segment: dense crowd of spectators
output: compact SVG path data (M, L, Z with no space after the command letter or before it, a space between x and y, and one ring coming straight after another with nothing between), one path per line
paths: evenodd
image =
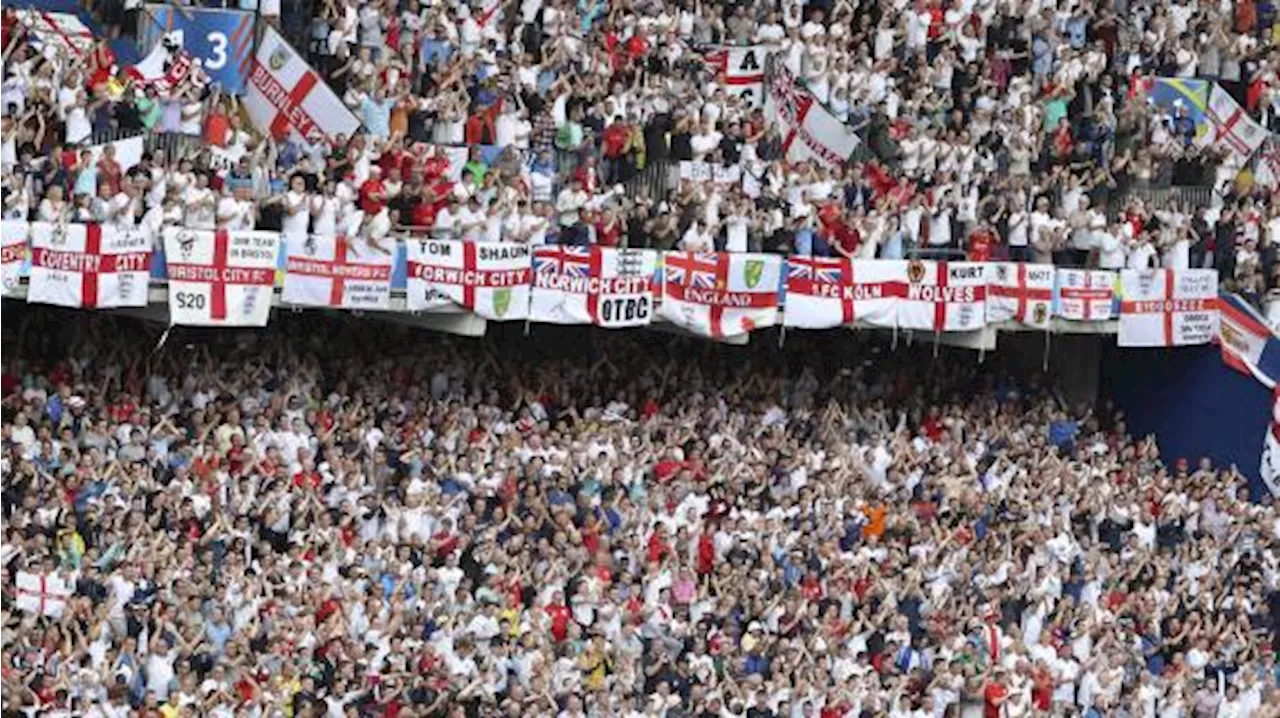
M572 342L541 326L535 335L460 341L363 320L291 315L251 333L184 330L156 348L158 329L130 320L6 306L3 373L3 686L7 713L50 716L691 716L699 718L801 718L1070 715L1263 717L1280 715L1280 520L1271 504L1251 504L1235 468L1160 459L1154 437L1129 436L1123 415L1110 406L1068 405L1040 375L1018 378L996 358L981 364L845 332L735 349L658 334L577 334ZM17 572L61 577L74 593L58 618L17 610Z

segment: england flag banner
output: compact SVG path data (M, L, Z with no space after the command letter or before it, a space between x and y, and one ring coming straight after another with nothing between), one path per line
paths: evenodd
M1218 277L1216 270L1204 269L1182 270L1159 269L1155 270L1125 270L1121 272L1121 311L1117 345L1124 347L1165 347L1204 344L1211 342L1219 333L1219 315L1217 307Z
M263 231L193 230L169 227L164 233L170 316L173 325L265 327L270 312L281 245L279 233Z
M903 282L895 282L891 272L883 272L876 261L854 261L843 257L829 258L796 256L787 259L786 306L783 315L783 325L790 327L820 329L851 325L856 321L875 323L891 323L896 302L895 288L901 286Z
M1269 134L1266 128L1250 117L1246 110L1238 104L1232 96L1218 84L1214 83L1210 86L1209 99L1205 114L1211 126L1209 137L1211 144L1227 153L1229 166L1239 167L1245 163L1267 138Z
M905 263L907 278L904 296L897 304L896 324L899 328L929 330L937 332L972 331L982 329L986 322L987 287L986 265L979 263L911 260Z
M1106 321L1114 318L1115 288L1118 276L1116 272L1107 270L1073 269L1058 269L1056 273L1057 295L1055 314L1064 319L1072 321Z
M341 236L326 236L312 235L304 238L294 238L287 241L283 301L294 305L365 310L390 310L391 278L395 254L394 247L385 249L372 245L364 239Z
M28 302L78 308L145 307L148 301L152 243L147 233L135 228L123 229L110 225L35 222L30 227L32 251Z
M545 246L534 248L531 297L529 318L534 321L561 324L590 324L611 328L642 326L650 324L655 306L654 280L658 253L653 250L618 249L599 247Z
M756 329L776 325L778 316L782 257L772 254L667 252L664 256L664 294L660 312L665 319L696 334L718 339L744 335Z
M0 296L11 297L18 294L23 263L26 257L30 226L25 220L4 220L0 226L0 292Z
M293 132L312 145L325 140L336 141L339 135L348 138L360 127L360 122L335 93L273 27L264 23L264 33L251 66L244 106L251 120L258 129L279 141Z
M56 573L42 574L24 571L18 571L15 577L16 598L15 603L17 609L24 612L45 616L57 619L61 617L73 593L72 588L68 581Z
M740 97L748 106L758 108L764 103L765 64L774 47L767 45L754 46L725 46L705 51L704 59L707 64L715 70L720 83L728 93Z
M530 285L530 249L527 245L507 243L478 243L453 240L407 240L407 307L411 310L437 310L459 307L489 320L523 320L528 318Z
M1047 329L1050 325L1054 284L1055 280L1054 267L1050 265L1019 263L994 263L987 266L986 273L988 277L986 310L988 323L1012 321L1022 325L1038 329Z
M788 162L812 162L832 168L841 167L861 143L858 136L825 108L810 92L802 87L785 67L773 57L768 59L766 72L764 113L766 121L777 126L783 138L783 155Z

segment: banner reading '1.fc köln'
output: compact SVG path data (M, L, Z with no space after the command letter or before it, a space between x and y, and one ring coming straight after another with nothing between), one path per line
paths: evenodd
M897 327L941 331L969 331L981 329L986 324L987 280L984 265L979 263L957 262L912 261L896 263L904 265L907 281L904 295L898 302L896 316Z
M988 265L986 272L988 278L986 314L988 323L1012 321L1025 326L1046 330L1050 324L1055 272L1053 265L1018 263L995 263Z
M79 308L143 307L147 305L151 257L151 238L144 232L135 228L121 229L109 225L60 224L37 222L30 225L32 260L28 302Z
M335 93L274 28L264 23L263 37L251 66L244 106L251 120L258 129L280 141L292 131L310 143L336 139L339 134L348 138L359 128L360 122Z
M898 292L905 284L905 272L899 281L881 272L880 261L855 261L841 257L832 258L795 256L787 259L786 304L783 319L784 326L819 329L850 325L857 321L892 325Z
M279 233L262 231L195 230L170 228L164 234L170 315L172 324L204 326L266 326L270 311L281 244Z
M546 246L534 248L532 284L529 318L534 321L562 324L591 324L612 328L641 326L650 324L655 306L654 279L658 254L653 250L619 249L599 247Z
M777 324L782 258L776 255L744 253L713 253L667 252L664 256L664 297L660 312L667 320L696 334L719 339L743 335L757 329Z
M1154 270L1125 270L1121 272L1121 313L1117 344L1123 347L1162 347L1207 344L1219 333L1219 315L1217 306L1218 278L1216 270L1204 269L1173 270L1158 269Z
M385 249L360 238L312 235L307 237L289 239L286 244L286 272L282 299L287 303L300 305L352 309L389 310L392 267L395 256L394 244Z
M530 248L526 245L507 243L478 243L453 240L407 240L407 307L412 310L437 310L460 307L490 320L522 320L528 318L530 281Z

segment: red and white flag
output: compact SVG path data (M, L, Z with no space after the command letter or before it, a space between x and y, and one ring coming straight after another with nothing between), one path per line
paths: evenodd
M1270 135L1265 127L1250 117L1246 110L1227 92L1215 83L1211 83L1205 115L1210 124L1212 144L1226 151L1234 166L1239 167L1255 152Z
M1107 321L1114 317L1115 288L1118 277L1117 272L1106 270L1072 269L1058 269L1056 275L1058 300L1055 312L1057 316L1073 321Z
M147 305L152 248L151 238L140 229L121 229L111 225L36 222L30 225L32 252L28 302L79 308L143 307Z
M988 265L986 272L988 277L987 322L991 323L1012 321L1022 325L1039 329L1046 329L1050 326L1054 283L1054 267L1050 265L1019 263L994 263Z
M655 306L657 254L654 250L620 249L597 247L545 246L534 248L531 297L529 318L534 321L562 324L590 324L612 328L643 326L651 322Z
M981 329L986 323L987 286L986 265L980 263L958 262L911 261L895 263L904 265L907 280L904 295L897 305L896 324L899 328L930 330L937 332L970 331Z
M283 300L290 304L348 309L389 310L394 249L386 250L371 245L364 239L335 236L310 235L304 238L295 238L287 241Z
M16 607L21 611L56 618L61 617L72 594L72 588L68 581L56 573L42 574L24 571L18 571L15 578L16 590Z
M823 107L809 91L803 88L782 64L770 57L764 85L764 113L766 121L777 126L783 138L784 157L789 162L814 162L827 167L841 167L861 143L860 138L847 126Z
M281 237L277 232L257 231L197 230L167 228L164 237L167 268L170 318L173 324L203 326L265 326L270 312L281 248Z
M9 297L15 296L19 293L22 267L27 255L30 226L28 222L20 220L4 220L0 226L0 292L0 296Z
M143 60L135 65L125 68L122 72L140 88L153 88L161 98L175 97L188 89L202 90L212 80L199 62L183 49L181 41L171 33L162 37Z
M461 307L489 320L522 320L528 318L530 286L530 248L523 244L466 242L455 240L407 240L407 307L411 310L438 310Z
M776 325L778 316L782 258L772 254L666 252L664 256L664 294L660 312L665 319L694 333L716 339L744 335L756 329Z
M340 135L349 138L362 124L334 92L274 28L264 23L264 33L250 71L244 103L245 109L255 126L278 140L294 131L310 144L333 139Z
M1118 345L1124 347L1163 347L1206 344L1212 341L1219 333L1218 276L1216 270L1206 269L1173 270L1158 269L1154 270L1125 270L1121 272L1121 308Z
M759 107L764 101L765 64L773 47L764 45L754 46L730 46L710 48L703 51L704 62L715 71L718 80L727 92L742 98L752 107Z
M1280 382L1273 388L1272 413L1265 436L1260 465L1260 477L1274 500L1280 500Z
M787 258L786 303L782 324L791 327L821 329L850 325L857 321L892 324L898 289L905 285L905 281L896 281L892 274L881 271L881 263L874 261L853 261L844 257L809 257L795 256Z

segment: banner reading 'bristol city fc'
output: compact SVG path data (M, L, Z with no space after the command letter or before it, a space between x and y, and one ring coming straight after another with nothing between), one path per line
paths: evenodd
M668 252L664 255L664 297L660 312L667 320L696 334L720 339L744 335L756 329L775 325L777 321L782 258L776 255L747 253L714 253Z
M168 227L164 234L170 315L172 324L203 326L266 326L274 292L275 275L282 244L278 233L263 231L194 230Z
M562 324L591 324L612 328L643 326L651 322L655 304L654 279L658 254L654 250L620 249L596 247L546 246L534 248L531 298L529 318L534 321Z
M286 272L282 299L290 304L349 309L390 310L391 278L395 247L383 248L357 237L311 235L304 238L293 238L286 242Z
M78 308L142 307L147 305L152 247L150 235L136 228L121 229L111 225L87 224L61 224L37 222L30 225L32 249L31 273L27 300L31 302Z
M507 243L478 243L453 240L407 240L407 307L412 310L438 310L461 307L489 320L522 320L528 318L530 283L530 249L527 245Z

